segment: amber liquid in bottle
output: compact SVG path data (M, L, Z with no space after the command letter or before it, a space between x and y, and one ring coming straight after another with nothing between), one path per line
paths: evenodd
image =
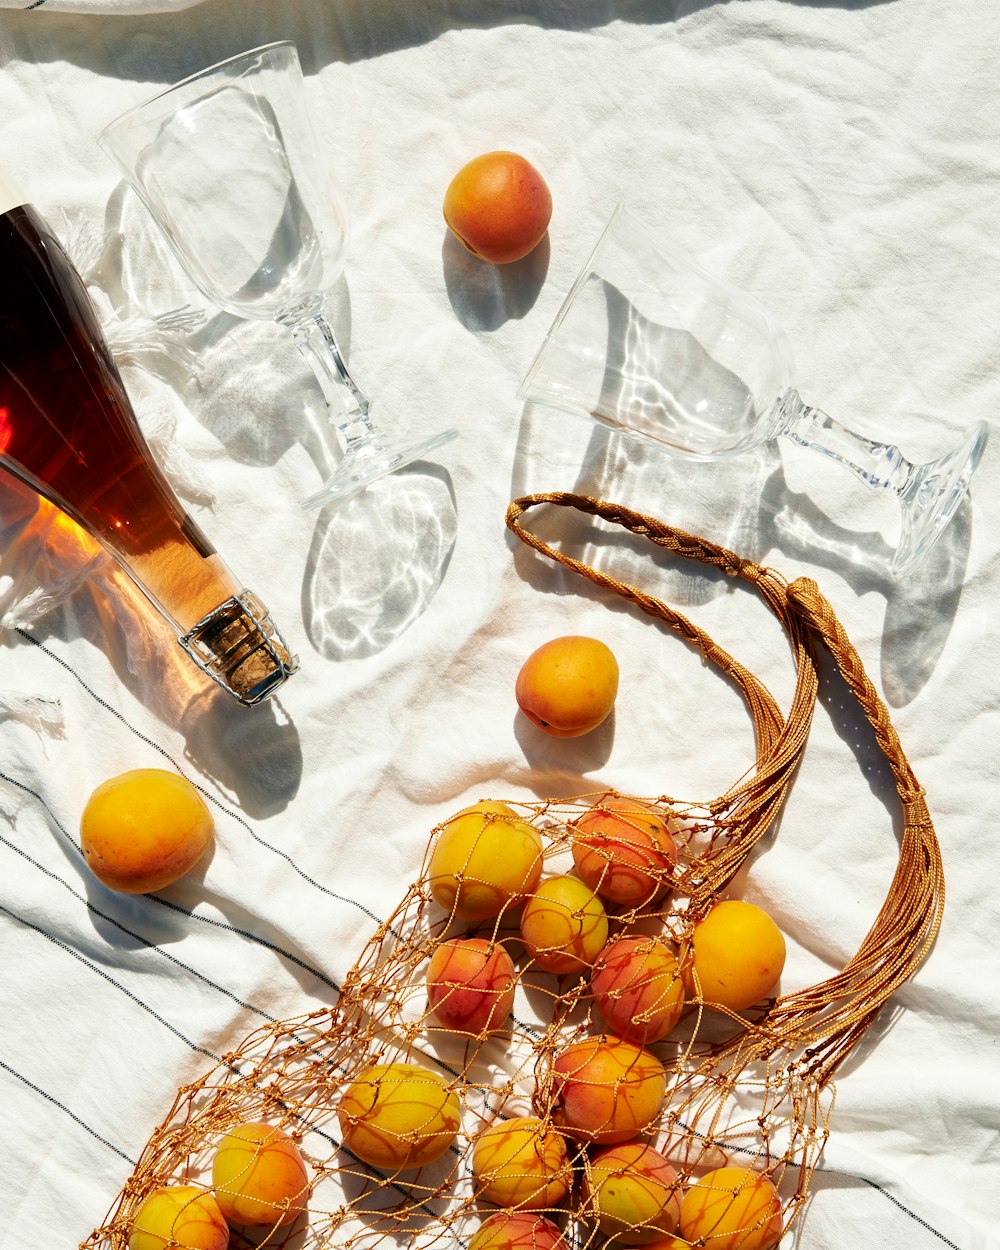
M0 213L0 276L4 287L0 308L0 458L6 468L100 539L162 614L185 636L207 616L242 593L240 586L196 524L186 514L149 452L83 282L44 220L28 204ZM222 648L231 650L255 626L241 622L239 607L224 620L229 632L221 639L217 621L212 627L208 658L213 677L229 688L227 660L215 654ZM281 670L276 685L296 666L282 645L270 658ZM257 701L230 689L243 702Z

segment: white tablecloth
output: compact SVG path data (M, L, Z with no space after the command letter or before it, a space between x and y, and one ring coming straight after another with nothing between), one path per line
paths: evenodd
M230 565L268 604L303 664L275 701L249 712L192 684L177 644L106 564L82 567L63 530L40 523L28 492L0 482L0 660L5 701L0 727L2 1247L76 1245L100 1222L174 1095L259 1024L328 1003L366 940L414 878L431 827L477 797L526 799L615 787L705 799L722 791L753 760L750 727L738 697L676 639L519 546L503 528L507 501L529 490L578 490L637 508L822 584L885 699L937 822L949 899L937 946L841 1075L827 1153L794 1245L979 1250L999 1246L1000 1102L995 810L996 598L1000 567L1000 440L989 445L969 502L919 576L900 586L886 573L897 513L838 467L790 444L724 467L680 465L572 418L516 401L516 387L572 278L618 200L757 295L789 330L803 396L851 425L924 459L997 409L997 50L1000 16L995 0L737 1L684 0L208 0L183 12L83 17L19 3L0 20L0 161L71 245L122 356L139 413L180 494ZM340 511L304 514L296 504L320 479L303 434L319 395L283 331L216 315L185 341L198 357L189 372L159 354L151 318L185 304L203 307L94 140L105 122L163 85L222 57L282 37L299 44L312 110L354 217L350 261L330 305L352 365L386 426L461 430L433 459ZM874 919L896 862L896 806L869 735L839 685L826 681L807 753L781 821L737 887L775 912L790 939L784 989L809 984L844 964ZM91 878L77 849L80 809L100 780L143 765L179 769L209 794L218 828L214 855L192 875L154 898L115 896ZM555 204L548 241L524 264L497 270L469 259L445 234L443 189L465 159L494 147L521 151L545 173ZM793 677L783 636L750 596L579 525L568 546L686 610L789 703ZM515 711L513 681L522 659L548 636L591 632L617 651L623 676L614 721L589 737L560 743L532 729Z

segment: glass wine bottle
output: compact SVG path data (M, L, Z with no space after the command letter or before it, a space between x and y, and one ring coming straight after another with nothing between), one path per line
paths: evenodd
M0 173L0 271L4 276L4 297L0 304L0 465L51 502L96 538L176 631L179 642L197 666L244 705L253 705L273 693L298 666L259 598L241 586L181 504L153 458L141 432L86 288L53 232L31 205L22 202Z

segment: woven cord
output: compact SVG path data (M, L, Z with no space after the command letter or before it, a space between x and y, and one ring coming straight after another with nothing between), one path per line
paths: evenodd
M757 771L715 802L720 811L735 803L753 808L763 819L754 825L752 835L731 848L731 856L705 884L713 888L763 833L780 806L805 747L818 685L812 649L819 642L828 650L871 725L895 777L903 815L899 859L886 899L859 949L841 971L819 985L776 999L761 1034L769 1047L775 1043L791 1049L807 1044L808 1067L820 1084L826 1083L863 1035L889 997L914 973L932 946L941 923L944 901L944 879L940 850L921 786L917 782L887 711L841 623L813 581L801 578L789 586L778 573L643 514L594 498L561 492L520 497L508 506L506 525L531 548L635 603L699 647L705 658L725 671L743 689L758 735ZM685 558L701 561L755 587L788 634L799 677L787 723L763 685L701 630L654 597L590 567L539 539L521 523L525 511L542 504L572 508L621 526Z

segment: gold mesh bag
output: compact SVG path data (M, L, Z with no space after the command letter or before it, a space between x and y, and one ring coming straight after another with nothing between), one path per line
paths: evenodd
M642 1139L672 1164L679 1196L707 1173L726 1166L769 1176L780 1196L780 1224L786 1231L802 1209L828 1129L835 1073L888 999L916 970L934 941L943 908L944 887L939 849L923 795L883 705L835 615L811 579L788 583L776 572L626 508L569 493L515 499L508 509L507 526L536 551L629 600L694 646L739 687L756 729L756 766L724 794L706 802L600 793L508 805L540 832L547 874L570 870L574 824L586 810L616 799L661 813L676 835L677 855L652 902L610 911L610 933L659 935L683 956L695 924L706 915L778 813L805 746L818 686L814 647L824 645L865 713L896 780L903 821L898 862L881 910L853 959L828 980L737 1013L706 1008L691 985L683 1014L670 1035L650 1045L666 1074L666 1097ZM472 1170L476 1147L491 1126L530 1116L537 1150L561 1113L555 1058L571 1044L602 1033L587 976L559 976L533 966L519 945L517 905L472 929L518 954L513 1012L502 1032L478 1039L444 1029L427 1004L428 961L443 938L467 934L471 928L433 901L426 869L445 820L432 833L420 875L359 955L334 1008L275 1023L254 1033L197 1083L181 1089L111 1211L84 1246L124 1250L136 1211L152 1189L177 1182L210 1189L212 1155L225 1132L244 1121L267 1121L298 1141L309 1171L308 1213L291 1224L233 1229L231 1246L289 1246L297 1249L467 1246L495 1205L482 1199L483 1167ZM524 513L541 504L577 509L752 585L787 634L798 678L787 717L759 680L696 626L655 598L581 563L537 538L524 524ZM344 1147L338 1109L350 1084L375 1064L419 1063L459 1096L460 1131L441 1156L422 1167L373 1167ZM594 1145L571 1139L569 1184L537 1190L524 1206L556 1224L569 1247L605 1246L609 1233L597 1223ZM750 1214L745 1225L694 1240L652 1240L657 1249L756 1250L773 1245L775 1236ZM655 1233L626 1223L614 1244L650 1243ZM536 1229L516 1250L548 1246Z

